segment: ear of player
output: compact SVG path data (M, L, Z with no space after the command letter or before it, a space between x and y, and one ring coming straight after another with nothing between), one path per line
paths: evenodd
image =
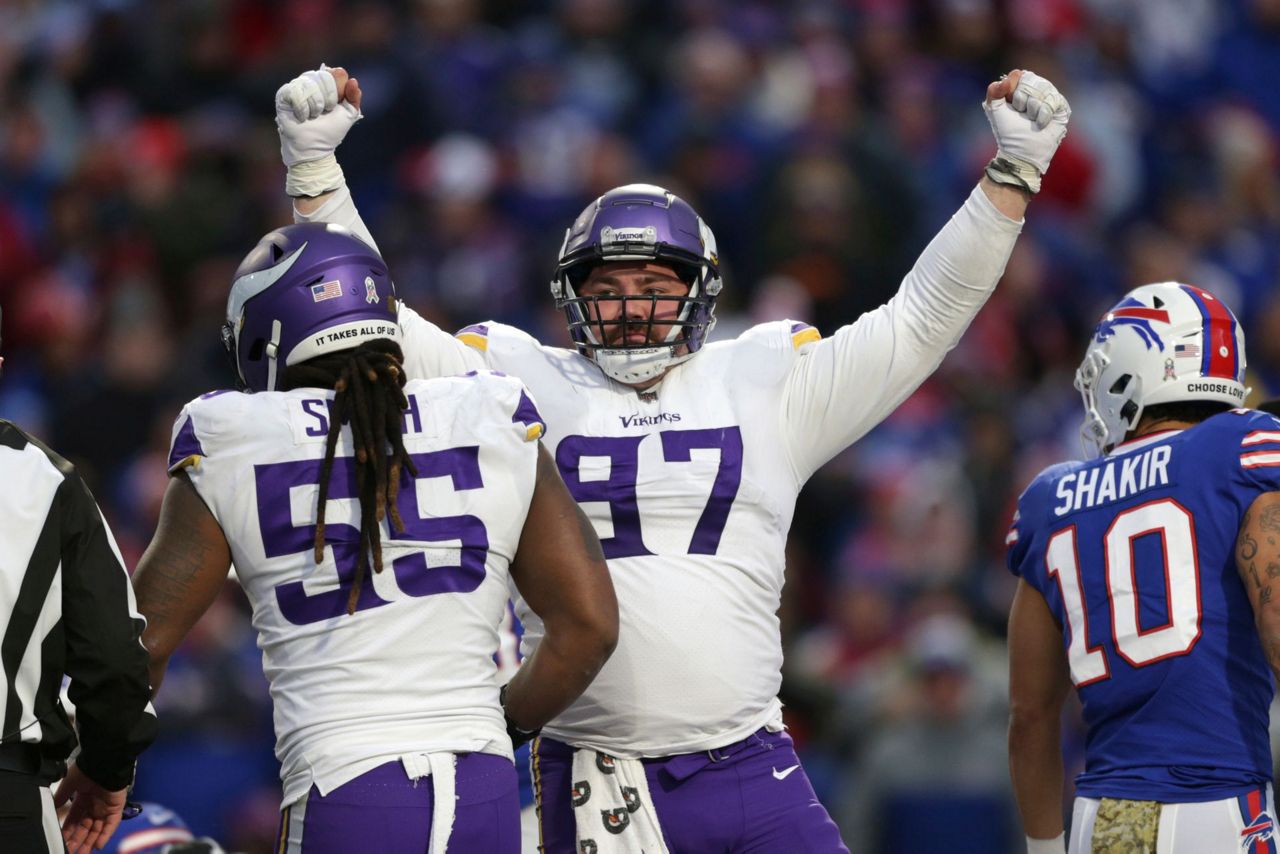
M1050 81L1029 71L1022 71L1018 85L1010 97L984 102L983 107L996 139L998 151L986 168L986 174L994 182L1014 186L1034 194L1040 191L1042 177L1047 171L1053 156L1066 134L1071 109L1066 99Z

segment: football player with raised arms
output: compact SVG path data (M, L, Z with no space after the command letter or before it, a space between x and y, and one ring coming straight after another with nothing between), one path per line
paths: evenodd
M512 743L560 713L594 677L617 641L617 604L598 540L540 443L544 421L520 381L488 371L450 378L405 380L394 286L378 253L338 225L302 224L271 231L247 256L235 274L223 334L246 392L213 392L187 404L175 422L167 487L157 531L134 576L155 688L159 689L168 657L221 590L232 563L250 602L271 693L284 792L279 850L312 854L360 851L520 851L519 806ZM547 636L500 693L494 654L511 580L541 621Z
M451 337L405 307L401 314L409 375L435 376L488 367L522 378L538 399L547 423L546 441L573 496L596 524L618 595L621 627L616 653L582 697L543 729L532 756L542 839L546 851L844 851L838 831L814 793L783 728L779 690L782 653L777 611L784 580L784 547L798 492L814 471L881 421L936 368L995 287L1021 228L1023 214L1066 130L1070 107L1049 80L1018 70L990 85L984 104L999 150L966 202L925 250L893 299L825 339L807 324L781 320L756 326L734 340L708 343L722 281L713 232L684 200L655 185L617 187L590 204L568 229L551 282L556 304L566 315L575 350L544 346L520 329L480 322ZM322 67L281 86L275 104L296 220L340 222L369 241L334 153L359 114L360 88L344 71ZM531 649L543 640L543 624L517 602Z
M1063 854L1061 720L1064 698L1073 684L1082 703L1087 732L1084 772L1078 775L1068 850L1073 854L1096 851L1172 854L1276 852L1268 722L1274 674L1280 674L1280 598L1272 595L1280 573L1280 419L1244 408L1244 335L1229 307L1198 286L1169 282L1138 287L1113 307L1098 324L1075 379L1085 408L1084 438L1101 456L1048 467L1023 492L1009 536L1008 565L1020 578L1010 616L1010 768L1030 854Z

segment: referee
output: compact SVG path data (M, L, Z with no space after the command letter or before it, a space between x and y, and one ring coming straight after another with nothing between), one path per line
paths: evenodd
M0 670L0 852L62 852L64 841L72 854L104 845L120 821L137 756L155 737L156 720L149 704L148 656L140 641L145 622L135 609L132 588L113 538L96 502L71 464L8 421L0 419ZM68 693L76 708L80 750L74 766L67 770L66 760L78 742L59 697L64 673L70 677ZM50 785L65 773L55 800L71 803L61 836Z

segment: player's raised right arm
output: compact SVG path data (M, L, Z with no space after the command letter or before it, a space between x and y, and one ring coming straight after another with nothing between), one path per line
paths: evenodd
M287 168L286 192L293 200L294 222L320 222L341 224L376 250L378 245L358 212L335 153L351 127L360 119L362 94L358 81L340 67L330 68L322 64L319 69L305 72L279 88L275 97L276 121L281 143L281 157ZM403 345L406 372L411 379L459 374L486 367L485 358L402 303L399 319L404 334Z
M521 731L537 730L569 706L593 680L617 644L618 608L611 579L595 529L571 497L545 447L539 448L535 491L510 572L523 598L544 623L545 635L532 655L525 660L509 684L505 697L505 712Z
M1274 675L1280 681L1280 595L1276 595L1275 588L1280 586L1280 491L1259 495L1246 513L1238 533L1235 551L1236 566L1252 604L1261 646Z

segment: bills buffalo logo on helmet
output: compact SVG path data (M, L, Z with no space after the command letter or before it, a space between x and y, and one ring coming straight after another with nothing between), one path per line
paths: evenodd
M625 806L630 813L636 812L641 806L641 801L637 787L632 787L622 786L621 790Z
M621 834L629 825L631 820L627 808L623 807L610 810L601 810L602 819L605 829L612 834Z
M612 775L615 771L615 758L610 755L601 752L597 752L596 761L597 767L603 773Z
M1161 352L1165 349L1163 342L1151 324L1153 320L1168 324L1170 320L1169 312L1161 308L1148 308L1135 298L1127 298L1119 303L1104 317L1095 330L1095 341L1100 343L1113 336L1119 326L1130 326L1139 336L1149 351L1154 344Z
M586 803L591 797L591 787L589 781L583 780L574 782L572 793L572 802L574 807L579 807Z
M579 854L597 854L598 850L598 844L592 839L584 839L579 842Z

